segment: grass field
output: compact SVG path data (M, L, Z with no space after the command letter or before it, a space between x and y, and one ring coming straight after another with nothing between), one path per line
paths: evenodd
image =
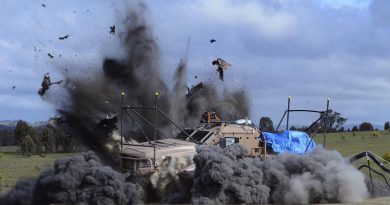
M24 156L17 153L2 153L0 157L0 192L4 192L10 189L15 185L18 180L22 178L35 177L39 175L42 171L49 167L53 165L54 161L62 157L76 154L78 153L58 153L48 154L45 158L39 157L41 156L36 155L29 157Z
M364 151L370 151L382 157L386 152L390 152L390 131L367 131L365 132L358 132L354 133L350 132L336 133L331 133L327 134L326 141L326 148L332 150L336 150L340 152L344 157L351 157ZM388 181L390 179L390 174L382 171L375 163L371 162L371 167L376 170L384 174ZM357 168L362 165L367 165L367 161L365 157L353 163L353 165ZM323 144L323 134L318 134L314 138L317 144ZM378 179L383 180L383 178L373 172L372 174L373 177ZM369 175L368 169L365 168L361 170L365 174ZM390 169L390 163L386 166ZM376 134L373 133L376 132Z
M335 150L339 151L342 155L346 157L350 157L367 150L375 153L382 157L385 152L390 152L390 131L366 131L364 132L356 132L355 134L352 132L332 133L328 133L326 139L326 148L328 149ZM314 138L317 144L323 144L323 134L317 134ZM372 136L374 132L380 134L376 137Z
M0 171L0 192L4 192L12 188L19 179L27 177L36 177L45 169L51 166L56 159L66 156L78 154L77 153L55 154L48 154L44 159L36 155L29 157L23 156L16 153L17 147L0 147ZM382 157L385 152L390 152L390 132L384 131L377 131L378 136L373 136L373 132L358 132L354 133L350 132L338 133L333 133L327 134L326 143L326 148L339 151L344 157L350 157L366 150L371 151ZM314 137L314 138L318 145L323 143L323 136L321 133ZM365 159L361 159L353 164L357 167L367 163ZM373 163L373 168L377 170L381 170ZM387 177L390 181L390 174L386 174ZM368 173L364 169L363 172ZM374 175L372 176L376 177L378 176Z

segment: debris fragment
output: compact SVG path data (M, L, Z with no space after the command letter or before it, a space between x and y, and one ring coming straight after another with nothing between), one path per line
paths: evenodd
M110 27L110 34L115 34L115 25L111 26Z
M12 89L15 90L16 86L13 86Z
M214 39L210 39L210 43L215 43L217 41Z
M68 38L69 36L70 35L66 35L62 37L59 37L59 40L63 40Z
M113 7L115 4L115 2L111 4L107 7L109 8Z
M218 66L217 71L219 74L219 78L222 82L224 78L224 70L227 70L230 66L231 68L231 65L223 60L224 59L218 58L216 60L212 61L212 65L216 65Z
M196 80L197 78L199 77L195 75L196 76L194 76Z
M52 54L48 53L48 55L52 60L54 56Z
M43 96L47 90L48 90L51 85L55 84L59 84L64 80L62 80L55 82L51 82L50 78L49 73L46 73L44 76L41 86L41 87L38 92L41 96Z
M202 89L204 86L202 82L190 88L187 86L186 85L187 91L186 97L190 97L191 96L195 93Z
M118 124L118 118L117 114L107 114L107 116L99 122L95 128L95 131L103 131L107 133L111 133L114 130L118 128L117 122Z
M46 7L46 5L44 4L40 4L43 6L41 7Z

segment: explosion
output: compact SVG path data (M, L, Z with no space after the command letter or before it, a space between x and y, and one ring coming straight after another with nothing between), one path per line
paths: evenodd
M168 114L182 126L193 126L204 111L214 111L220 114L225 122L248 116L249 110L248 99L244 92L227 90L221 93L211 84L205 84L201 90L189 96L184 95L186 83L186 59L182 59L177 67L172 86L164 82L160 72L163 68L159 64L159 51L152 32L143 15L144 5L129 10L124 25L127 29L126 35L120 40L127 55L124 59L104 58L101 67L95 72L91 71L87 76L65 76L69 86L65 87L67 99L61 103L54 103L59 114L65 118L64 129L96 153L89 152L78 156L64 158L56 161L53 168L45 171L36 179L23 180L18 182L15 188L0 198L0 204L50 204L54 203L75 204L132 204L142 202L140 187L128 182L126 176L113 170L117 165L115 156L106 148L115 149L118 141L118 133L96 129L98 123L106 114L116 114L120 112L121 99L117 96L122 92L127 93L123 96L125 105L151 107L155 99L153 93L159 91L158 108ZM225 149L211 146L197 146L197 153L192 160L196 167L194 172L177 172L192 163L191 159L171 159L163 163L161 171L151 177L152 185L163 193L162 203L223 204L229 203L286 204L330 203L337 202L360 202L369 196L364 175L347 162L338 152L319 149L308 155L281 154L272 159L263 161L258 158L245 157L247 151L243 146L234 145ZM134 123L127 123L123 130L127 140L142 141L142 135ZM180 186L169 192L164 190L168 185L164 184L166 177L173 180ZM148 119L153 119L154 115L147 112L141 112ZM164 127L169 126L165 120L159 120L159 126ZM114 167L104 166L100 163L99 156L104 161ZM146 132L154 131L145 127ZM57 99L47 99L52 102Z
M160 70L162 69L158 62L159 56L158 48L152 32L143 16L145 5L140 6L129 10L123 26L128 29L125 36L121 38L122 45L127 54L124 59L118 59L108 58L102 59L102 67L83 76L66 75L66 80L70 86L65 87L66 94L68 99L55 104L56 99L47 99L55 105L57 110L67 121L64 125L68 133L76 137L98 154L103 153L110 153L105 148L111 139L106 133L97 133L95 128L97 124L106 115L120 112L121 99L119 93L124 92L124 105L146 107L153 107L155 98L154 93L159 91L158 108L169 115L182 126L192 126L199 118L204 111L212 110L221 114L224 120L233 120L239 117L246 117L249 112L249 106L247 98L243 92L226 90L221 96L212 84L205 84L203 89L189 97L185 95L185 86L186 60L181 60L173 80L176 82L171 91L168 85L164 82ZM131 122L125 122L124 135L127 140L145 141L139 129ZM151 120L154 116L153 112L140 111L145 118ZM167 129L168 121L159 118L158 122L160 127ZM151 135L150 128L142 125L147 135ZM102 155L98 155L107 161L114 160ZM115 140L110 147L115 147Z

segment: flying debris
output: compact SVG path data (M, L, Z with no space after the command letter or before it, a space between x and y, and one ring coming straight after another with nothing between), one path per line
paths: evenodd
M98 128L102 128L112 130L119 128L117 127L118 117L116 114L109 114L111 115L107 115L104 119L100 121L97 125Z
M12 89L15 90L16 86L13 86Z
M52 60L54 56L52 54L48 53L48 55Z
M52 126L53 127L57 127L57 126L62 124L66 122L67 122L65 118L63 116L57 115L49 119L48 124Z
M212 65L216 65L218 66L217 71L219 74L219 78L220 78L222 82L224 78L224 70L227 70L230 66L231 68L231 65L223 60L224 59L218 58L212 62Z
M110 27L110 34L115 34L115 25L111 26Z
M59 40L63 40L68 38L69 36L70 35L66 35L62 37L59 37Z
M115 4L115 2L111 4L107 7L109 8L113 7Z
M187 89L187 92L186 97L190 97L191 96L195 93L202 89L204 86L202 82L190 88L187 86L186 85Z
M46 7L46 5L44 4L40 4L43 6L41 7Z
M117 114L112 114L108 115L103 119L99 121L95 127L93 132L93 136L95 136L98 143L93 145L103 144L101 143L105 144L109 142L111 138L108 136L111 136L112 135L114 131L118 129L118 118Z
M47 90L48 90L51 85L55 84L59 84L64 80L62 80L55 82L51 82L50 78L49 73L46 73L44 76L41 86L41 87L38 92L41 96L43 96Z
M215 43L217 41L215 39L211 39L210 42L211 43Z

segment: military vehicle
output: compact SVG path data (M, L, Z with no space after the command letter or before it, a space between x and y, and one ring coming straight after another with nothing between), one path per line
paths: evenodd
M190 173L195 170L195 166L192 161L193 157L196 153L196 145L217 145L223 148L227 147L233 144L240 144L247 148L248 152L247 155L253 157L259 157L263 159L271 158L280 152L287 151L302 154L309 152L315 148L315 143L312 139L306 132L313 132L315 135L319 127L325 130L323 139L324 147L326 142L326 130L329 107L329 98L327 102L327 107L325 111L307 110L298 110L290 109L290 96L288 102L288 107L278 125L276 130L278 130L284 118L287 116L287 122L286 131L275 133L261 132L249 119L243 119L231 122L222 121L220 117L214 112L206 112L202 115L198 125L194 128L188 128L182 129L155 106L147 109L155 111L165 117L181 131L177 135L167 136L163 139L156 140L156 133L161 131L157 129L156 125L144 118L136 111L137 107L123 107L121 111L128 114L128 109L134 113L155 130L155 139L140 143L122 143L120 154L120 166L122 170L128 173L137 180L141 179L148 183L153 185L155 191L149 193L157 193L161 196L165 196L165 193L175 189L175 184L185 171L190 171ZM371 193L374 194L374 187L371 173L375 173L384 179L385 185L390 186L385 175L374 169L370 164L370 158L383 171L390 174L390 169L384 165L384 162L390 163L372 153L367 151L359 154L353 157L348 160L352 163L362 158L367 157L367 165L362 165L357 169L367 168L369 171L369 176L371 187ZM320 117L311 124L305 132L292 131L288 130L289 122L289 116L291 112L308 112L320 114ZM136 123L139 128L141 127Z
M226 147L236 143L240 144L248 148L249 152L248 155L255 157L256 156L266 158L266 144L265 140L259 140L261 133L248 119L244 119L233 122L225 122L220 119L215 112L206 112L202 115L198 126L194 128L190 128L182 129L165 115L158 107L155 111L166 117L174 125L181 131L175 136L168 136L164 139L150 140L140 143L127 143L122 141L120 155L120 166L122 170L133 175L147 175L158 171L164 160L170 158L186 158L192 161L192 157L196 154L196 145L218 145L221 147ZM153 123L142 117L136 110L141 108L127 106L122 109L123 114L129 114L129 110L139 117L145 122L152 127ZM181 167L184 169L190 170L194 168L190 162L188 167ZM155 132L163 133L155 127ZM154 108L145 108L148 109L156 109Z
M312 112L322 114L308 129L313 130L313 127L318 126L320 121L325 118L329 108L329 98L326 111L304 110L296 110L290 109L290 96L288 102L288 107L283 116L281 122L287 114L287 131L276 133L261 132L248 118L230 122L228 121L222 121L216 112L204 112L197 126L193 128L182 128L172 121L169 117L156 107L133 107L127 106L122 108L121 116L128 115L133 120L137 117L147 125L154 130L154 139L150 140L147 136L148 141L141 143L128 143L121 141L120 162L120 166L124 171L128 172L132 175L145 175L159 171L160 166L164 160L173 157L178 157L191 159L196 153L196 145L217 145L223 148L227 147L233 144L240 144L247 148L249 157L259 157L263 159L283 151L296 152L300 154L313 150L315 147L315 142L305 132L291 131L288 130L289 116L289 112ZM156 128L156 122L152 123L141 115L138 111L139 109L154 111L157 117L157 112L181 131L176 135L163 134L163 131ZM165 139L156 139L156 133L160 133ZM134 121L138 128L142 129L138 122ZM180 167L184 169L191 169L194 167ZM274 149L277 147L286 149ZM271 148L267 152L267 147ZM279 121L278 129L281 123Z

